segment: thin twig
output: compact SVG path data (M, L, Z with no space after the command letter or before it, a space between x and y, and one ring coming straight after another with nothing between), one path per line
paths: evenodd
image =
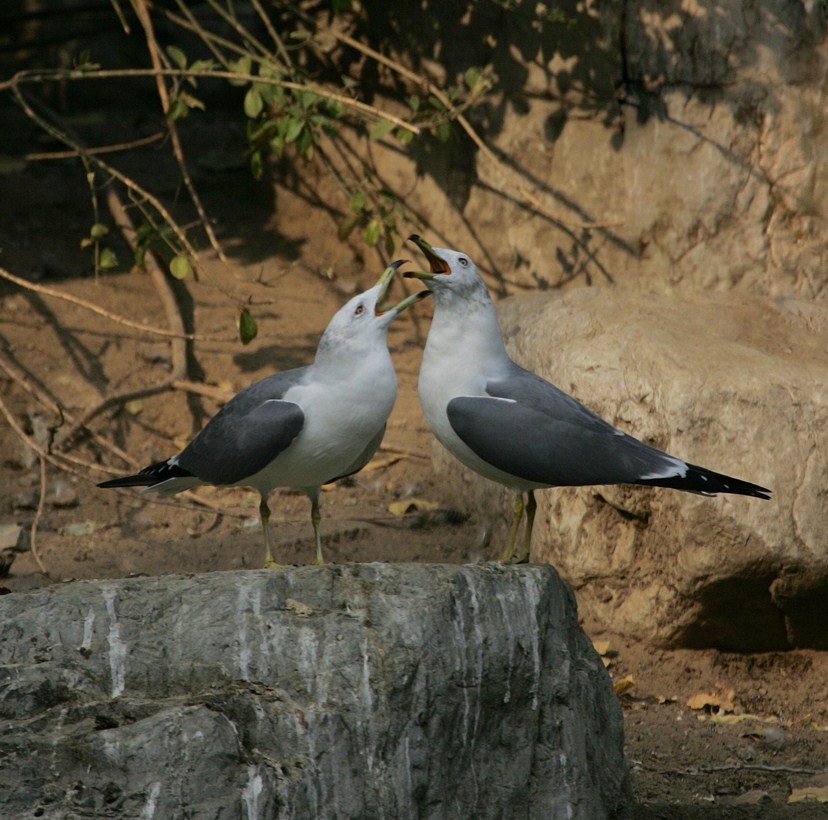
M140 186L131 178L97 156L91 155L78 141L37 113L16 84L12 84L10 89L28 117L36 122L41 128L63 144L69 146L75 151L108 175L122 183L126 188L148 202L169 226L182 246L190 256L196 268L202 270L199 264L196 250L185 234L159 199ZM0 88L7 84L0 83Z
M145 268L150 277L161 302L170 330L170 344L171 372L167 377L156 385L127 391L108 397L86 411L80 419L73 424L63 437L64 444L71 442L76 434L88 425L91 420L107 408L140 398L160 393L170 389L174 382L187 379L186 351L184 340L186 336L184 325L176 300L165 274L156 261L154 254L148 253L145 257ZM136 231L114 187L110 186L107 191L107 202L114 220L120 227L125 239L131 247L135 246Z
M95 304L59 290L31 282L15 275L0 266L0 276L30 291L68 302L124 326L158 336L191 341L216 342L232 341L235 337L220 338L188 333L181 333L134 321L120 315L111 312Z
M83 477L81 473L62 462L60 458L45 450L25 432L1 398L0 399L0 412L5 418L11 428L18 438L35 453L57 468L78 476Z
M146 387L129 390L107 397L90 408L75 422L63 436L61 442L63 446L68 445L82 429L87 428L89 423L97 416L108 408L125 404L129 402L155 395L165 392L171 388L173 380L169 377L160 382Z
M31 379L29 375L7 357L4 353L0 350L0 366L10 378L42 404L45 408L59 417L62 422L72 422L72 415L63 407L42 387ZM124 461L128 464L137 467L137 463L126 453L113 442L92 430L90 434L93 441ZM82 466L100 469L99 465L87 465L78 459L62 452L61 457Z
M223 79L277 86L299 91L308 91L322 98L336 102L367 115L374 119L385 119L417 136L422 132L420 127L388 112L344 94L333 92L322 86L312 82L302 83L264 76L232 71L179 69L170 68L160 70L148 69L90 70L64 69L41 72L35 71L20 71L8 80L0 82L0 90L11 89L19 100L21 96L19 89L20 83L35 83L132 77L153 77L158 75L185 78L189 77ZM119 180L127 184L115 169L110 169ZM24 106L28 115L30 106ZM64 141L61 137L53 134L57 139ZM185 21L181 20L182 24L189 28Z
M192 181L183 152L179 132L175 122L169 118L170 102L168 91L162 76L156 74L156 85L163 112L167 121L167 127L171 140L171 147L185 185L198 214L200 222L218 258L229 268L230 264L216 236L200 197ZM150 15L144 0L132 0L133 6L144 30L153 68L159 71L162 67L161 58Z
M494 171L500 178L501 187L511 188L519 194L527 204L539 213L558 223L571 228L591 229L616 226L624 223L620 220L612 221L576 222L560 216L549 210L517 177L514 171L504 164L489 147L445 93L429 80L344 33L332 30L331 34L339 41L357 50L412 82L417 84L436 97L457 122L479 150L482 156L490 162ZM508 177L513 177L511 183Z
M86 150L89 155L98 155L132 150L163 139L165 135L159 132L150 136L123 143L87 148ZM58 160L76 158L81 155L75 151L68 151L29 153L24 155L23 159L28 162L50 160Z
M233 396L232 391L206 384L184 379L180 379L173 382L171 386L175 389L200 395L208 398L220 404L226 404Z
M265 59L272 59L272 54L255 36L241 25L235 15L228 12L215 0L207 0L207 3L220 18L238 34L240 38L258 51ZM199 33L203 36L206 32L202 29Z
M725 765L707 765L688 767L681 769L659 769L651 767L644 767L649 771L659 774L692 775L706 774L722 772L747 770L789 774L815 775L823 773L826 769L817 769L783 766L776 766L764 764L727 764Z
M39 493L38 504L30 530L30 549L33 557L44 576L49 577L49 573L46 568L40 556L37 541L37 529L44 509L46 493L46 460L43 455L38 453L39 467Z

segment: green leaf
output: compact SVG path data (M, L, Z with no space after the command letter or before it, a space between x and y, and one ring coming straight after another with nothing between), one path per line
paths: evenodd
M259 76L274 79L282 77L283 72L279 65L275 63L266 61L259 64L259 70L258 72Z
M192 109L197 108L202 110L206 110L204 103L202 101L185 91L181 91L178 96L178 99L186 105L188 109Z
M96 70L100 68L100 64L91 61L91 55L89 50L83 50L73 59L74 67L77 69L84 71Z
M109 233L109 228L105 224L97 223L92 225L90 232L90 237L94 240L100 239Z
M470 90L474 91L482 80L484 80L484 76L481 70L477 67L472 66L467 69L464 75L464 79L466 84Z
M358 214L352 214L341 223L338 228L337 233L339 240L345 242L359 223L361 218Z
M268 144L276 159L281 158L285 144L283 138L279 136L275 136L269 140Z
M250 88L247 92L244 98L244 113L251 119L257 118L263 109L264 103L260 93L256 88Z
M372 140L378 140L385 136L394 126L392 122L384 119L375 123L369 134L369 138Z
M324 104L328 112L329 116L335 119L344 115L347 109L344 104L336 100L326 100Z
M201 59L193 62L190 66L190 70L195 72L208 71L215 69L217 64L212 59Z
M372 247L376 245L381 235L381 222L377 219L372 219L365 228L364 235L364 240L366 244Z
M420 99L418 95L410 95L407 101L412 110L416 113L418 111L420 104Z
M268 102L272 101L279 88L278 86L270 85L271 84L257 82L253 84L252 88L258 92L264 102Z
M177 280L182 280L186 278L191 271L191 267L188 259L182 255L176 255L171 261L169 265L170 274Z
M386 229L385 236L385 252L388 257L393 257L396 246L395 232L391 229Z
M304 123L300 120L292 118L288 118L288 122L287 122L284 136L284 140L286 143L290 143L294 141L298 138L304 127Z
M297 151L308 159L311 159L313 155L314 143L313 133L309 128L305 127L301 132L295 143Z
M256 321L246 307L241 309L238 319L238 327L240 339L243 345L247 345L257 336L258 328Z
M366 197L363 191L357 191L350 196L348 204L349 209L355 214L360 214L365 208Z
M250 159L251 173L255 181L256 180L260 180L263 174L263 163L261 151L257 150L250 155Z
M437 138L442 142L448 142L451 136L452 131L450 122L442 122L437 126L436 133Z
M190 110L184 100L177 96L172 99L169 110L167 114L167 119L171 122L186 117Z
M247 75L251 74L252 60L250 56L245 55L234 61L231 61L228 66L231 72L239 74ZM232 86L243 86L250 81L246 79L237 78L227 80Z
M399 127L395 132L395 136L399 142L403 145L407 145L411 143L414 136L413 132L405 128Z
M101 269L110 269L117 266L117 259L113 251L109 248L103 248L100 254L98 264Z
M299 103L303 109L307 110L316 104L321 98L314 92L307 90L302 90L297 96Z
M185 69L187 65L187 60L183 51L175 46L171 45L166 48L167 54L176 65L181 69Z

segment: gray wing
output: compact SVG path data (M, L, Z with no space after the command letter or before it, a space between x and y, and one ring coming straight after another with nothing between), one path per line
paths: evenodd
M378 434L373 437L366 446L360 455L346 471L339 475L323 483L328 484L356 473L363 469L370 460L380 445L385 433L386 425L383 425Z
M481 459L505 472L529 481L552 486L575 486L596 484L637 483L643 480L680 475L686 468L685 463L623 433L545 380L515 365L511 376L487 383L488 397L458 397L449 402L447 412L453 430Z
M177 464L206 483L221 485L237 483L257 473L285 450L299 433L304 425L304 413L297 403L281 400L286 391L304 378L307 368L296 369L271 375L238 393L216 414L176 459Z

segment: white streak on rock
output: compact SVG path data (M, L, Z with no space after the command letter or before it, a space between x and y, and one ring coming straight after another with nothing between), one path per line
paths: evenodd
M108 586L103 592L110 621L108 633L109 655L109 660L111 680L111 696L115 698L119 697L124 693L125 684L127 645L120 639L120 630L115 607L116 590Z
M260 816L259 805L259 798L263 790L263 781L261 775L258 771L258 767L252 765L248 767L248 780L242 793L243 798L247 814L247 820L259 820Z
M160 794L161 787L161 783L157 781L152 784L145 806L142 811L141 816L142 820L153 820L156 811L158 798Z

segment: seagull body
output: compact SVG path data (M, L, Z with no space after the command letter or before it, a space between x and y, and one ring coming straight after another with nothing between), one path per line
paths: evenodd
M103 482L100 488L140 486L167 496L202 484L251 487L260 493L260 513L265 545L265 566L274 566L270 548L268 493L276 487L290 487L304 492L311 499L311 516L316 542L315 563L323 563L319 530L319 497L321 486L362 470L380 445L397 393L396 377L386 342L388 326L397 315L424 294L409 297L384 313L378 307L401 261L388 267L374 287L352 298L334 315L319 342L313 364L271 375L236 394L180 453L151 465L134 475Z
M528 558L536 503L533 490L552 487L623 483L666 487L709 495L724 492L768 499L768 489L687 463L620 431L554 385L513 362L506 351L494 305L473 262L464 252L433 247L416 235L409 238L426 254L431 271L409 274L425 280L434 297L435 310L420 369L418 389L424 416L435 437L461 462L474 471L511 489L516 496L512 525L503 560L512 561L517 530L525 508L527 519L522 560ZM524 508L523 494L529 495Z

